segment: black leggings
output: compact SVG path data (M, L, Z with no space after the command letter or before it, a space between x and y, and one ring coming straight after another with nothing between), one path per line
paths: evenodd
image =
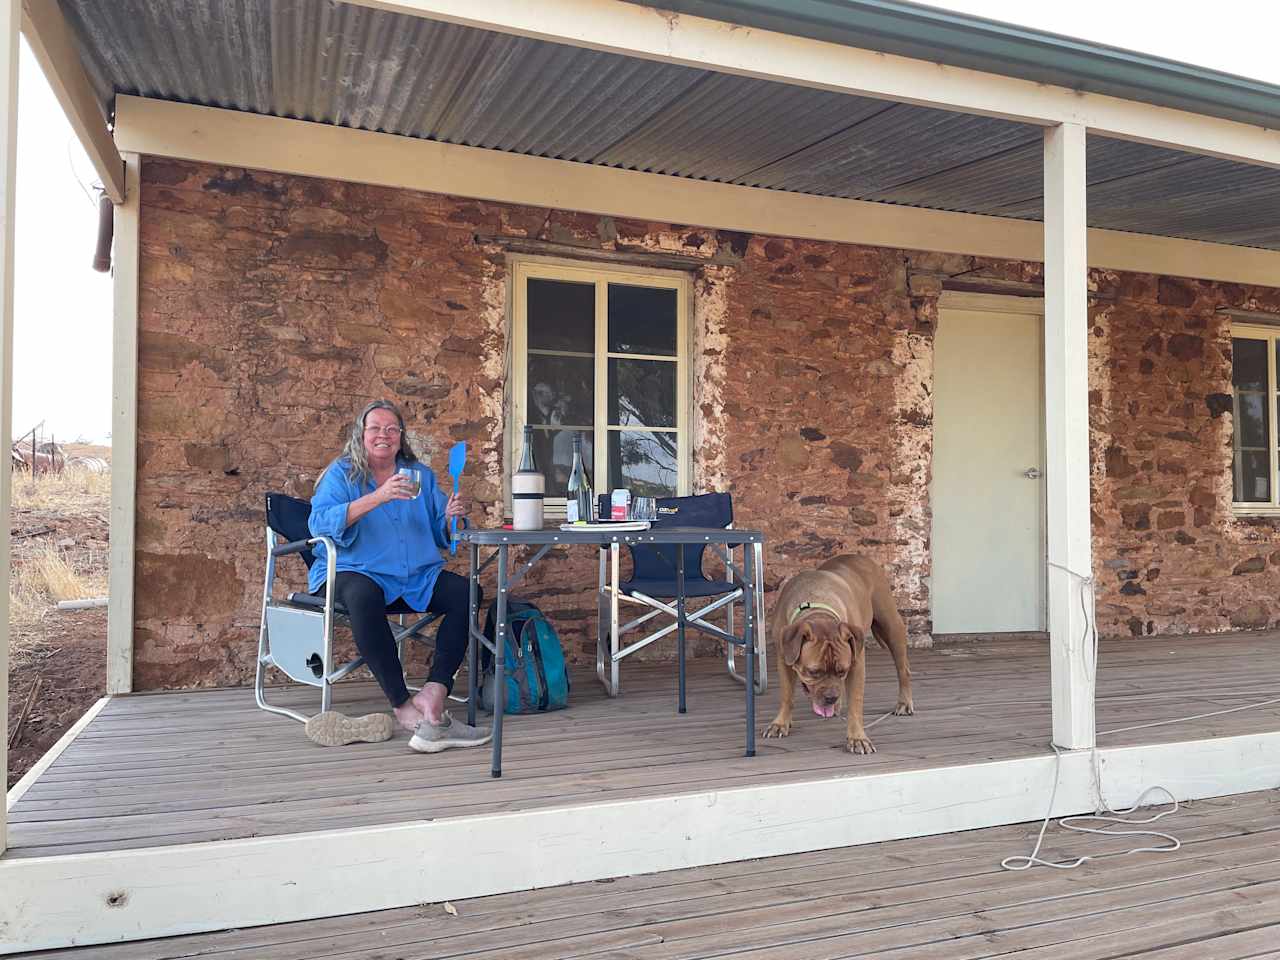
M415 613L400 597L386 605L382 589L370 578L354 571L341 571L336 574L334 598L346 606L355 643L370 670L394 708L411 699L387 614ZM441 684L448 690L452 689L453 677L465 658L468 643L469 589L467 577L441 570L426 611L443 615L436 637L436 648L427 681ZM477 598L478 609L482 601L482 591ZM324 595L323 585L316 594Z

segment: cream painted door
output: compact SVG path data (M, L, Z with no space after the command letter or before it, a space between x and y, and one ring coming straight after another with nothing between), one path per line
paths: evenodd
M1045 630L1045 578L1043 516L1042 316L1003 311L1028 308L1015 302L999 310L942 308L935 342L934 449L931 488L932 514L932 618L934 633L1016 632Z

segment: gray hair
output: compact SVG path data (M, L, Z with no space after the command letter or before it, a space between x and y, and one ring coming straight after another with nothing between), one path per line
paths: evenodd
M348 479L361 484L372 481L372 474L369 467L363 437L367 416L373 411L379 409L387 410L394 414L400 429L400 444L397 459L411 464L418 462L418 457L410 445L403 416L397 406L389 401L380 399L370 403L358 414L353 423L343 450L338 459L345 457L349 460Z

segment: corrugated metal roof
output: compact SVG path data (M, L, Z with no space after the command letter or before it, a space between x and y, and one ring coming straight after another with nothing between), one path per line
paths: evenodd
M745 178L752 185L809 193L861 199L902 184L980 159L1041 137L1040 129L1003 120L895 104L844 132L800 150Z
M710 74L684 96L596 159L601 163L633 169L705 179L742 182L747 175L796 150L797 146L821 142L889 107L882 101L721 74Z
M1028 219L1041 217L1041 152L1039 127L727 75L494 33L328 0L61 0L106 114L118 92L195 103L500 150L765 188ZM1091 137L1088 149L1091 226L1280 249L1280 172L1137 144Z

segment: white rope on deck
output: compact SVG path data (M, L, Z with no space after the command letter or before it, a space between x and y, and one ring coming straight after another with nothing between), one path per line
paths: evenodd
M1006 870L1019 871L1038 865L1059 869L1073 869L1090 860L1134 854L1172 852L1181 848L1181 841L1173 834L1147 829L1116 829L1080 826L1077 822L1092 821L1129 827L1146 826L1178 811L1179 805L1171 791L1159 784L1146 788L1131 807L1116 810L1111 808L1104 795L1100 758L1096 743L1097 737L1218 716L1280 703L1280 697L1190 716L1139 724L1096 732L1090 751L1092 782L1096 800L1095 814L1062 817L1058 822L1063 829L1084 833L1108 836L1139 836L1167 842L1158 846L1142 846L1107 854L1084 855L1068 861L1051 861L1040 858L1039 854L1052 813L1060 779L1062 752L1056 744L1049 742L1055 754L1055 773L1048 808L1031 854L1010 856L1000 862ZM1085 620L1085 631L1080 648L1082 667L1092 686L1095 707L1097 702L1095 678L1098 659L1099 639L1096 623L1096 599L1093 576L1083 575L1063 565L1050 561L1049 566L1065 571L1081 584L1081 604ZM1160 793L1164 794L1170 807L1143 818L1128 818L1145 805L1148 797ZM1117 696L1108 700L1130 699Z

